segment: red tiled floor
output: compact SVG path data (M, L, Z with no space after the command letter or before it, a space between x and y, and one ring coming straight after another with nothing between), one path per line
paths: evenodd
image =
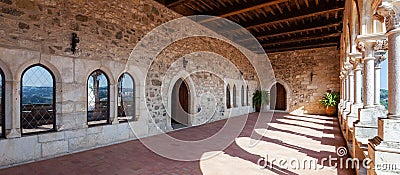
M69 175L76 174L83 175L90 174L97 175L101 174L160 175L229 174L244 174L248 175L255 174L330 174L351 175L355 173L352 169L330 168L328 163L324 161L325 168L317 170L313 169L286 169L282 167L275 166L271 169L260 169L257 165L258 160L266 155L277 158L296 158L301 160L305 158L315 159L322 165L322 159L331 156L337 159L336 149L345 143L340 131L336 117L316 116L312 115L298 116L280 113L275 113L272 122L269 114L262 114L254 113L249 115L245 126L238 137L234 137L234 132L228 131L220 138L213 142L205 144L200 143L188 148L182 147L176 144L177 149L173 150L175 143L167 143L160 140L160 136L155 136L144 139L168 150L171 155L184 154L190 154L195 157L200 158L216 151L222 151L212 158L193 161L177 161L162 157L151 151L138 140L132 141L83 152L1 170L0 175L47 174L65 174ZM226 124L227 120L212 123L168 133L168 135L178 139L190 141L205 139L219 131ZM230 126L225 127L235 129L233 125L240 124L240 119L245 119L245 116L234 118ZM255 146L248 146L249 140L259 140ZM225 141L233 142L226 148L220 149Z

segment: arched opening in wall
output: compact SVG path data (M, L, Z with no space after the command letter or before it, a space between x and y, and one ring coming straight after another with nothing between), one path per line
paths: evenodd
M287 94L286 90L283 85L279 83L276 83L271 87L270 92L270 109L273 110L281 110L285 111L287 108Z
M380 79L380 93L379 104L385 107L386 111L388 108L388 61L387 59L383 61L380 66L381 66ZM386 56L387 58L387 53Z
M42 132L51 131L55 130L56 111L55 104L55 85L54 76L49 69L41 65L33 65L25 70L22 75L21 90L21 119L20 121L22 134L26 134Z
M89 77L88 80L87 98L88 98L87 102L88 107L87 118L87 125L92 126L109 123L109 113L110 109L109 94L109 81L107 77L104 72L100 70L95 70L97 71L92 72Z
M236 94L236 85L234 85L233 88L233 107L237 107Z
M245 98L244 93L244 87L242 84L241 91L241 106L245 106L245 104L244 101L245 103L244 96Z
M249 100L249 88L247 85L246 94L246 103L248 107L250 105Z
M135 86L134 79L127 73L125 73L119 78L118 83L118 87L117 108L117 113L118 121L121 122L133 121L136 120L135 115Z
M226 92L226 105L227 109L230 109L231 107L231 102L230 91L230 87L231 86L227 85Z
M0 133L0 137L5 137L5 104L5 85L4 74L0 68Z
M190 99L190 91L185 81L181 79L179 79L175 84L173 88L173 90L171 96L171 126L173 129L177 129L189 126L189 119Z

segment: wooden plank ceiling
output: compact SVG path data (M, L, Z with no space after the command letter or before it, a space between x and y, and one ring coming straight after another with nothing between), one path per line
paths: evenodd
M267 53L332 46L339 46L342 26L342 18L344 7L344 0L156 0L169 8L185 16L198 15L209 15L216 16L228 19L240 25L249 31L255 37ZM229 37L240 44L252 50L257 51L257 46L251 46L251 37L241 30L224 28L224 22L215 18L203 20L198 21L203 25L210 28L219 33Z

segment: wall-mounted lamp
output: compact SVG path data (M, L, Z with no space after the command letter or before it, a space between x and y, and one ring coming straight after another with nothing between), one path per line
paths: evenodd
M79 38L76 33L72 33L71 48L72 53L75 54L77 50L77 48L76 48L78 43L80 42Z
M311 83L313 80L313 75L314 77L313 71L311 71L310 75L310 79Z

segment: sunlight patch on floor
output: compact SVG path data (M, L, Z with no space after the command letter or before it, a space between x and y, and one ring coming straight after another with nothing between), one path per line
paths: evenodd
M204 175L250 175L271 174L276 174L267 169L262 169L256 164L250 161L237 157L232 156L223 152L219 151L217 152L208 152L203 154L200 163L200 168L203 174ZM210 158L209 159L210 155L215 155ZM203 160L203 157L208 158Z
M320 141L305 137L306 136L301 136L288 133L271 130L263 129L255 129L255 132L267 138L279 140L288 144L294 145L305 148L310 149L317 151L324 151L335 152L336 149L335 146L327 145L322 145Z

